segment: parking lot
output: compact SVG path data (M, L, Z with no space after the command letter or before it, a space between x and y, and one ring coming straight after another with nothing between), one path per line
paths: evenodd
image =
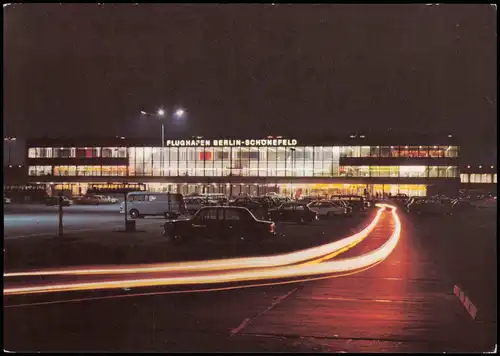
M10 204L4 206L4 240L40 236L50 236L58 233L58 206L48 206L41 204ZM63 222L65 230L69 233L79 231L90 231L104 227L109 228L121 226L124 219L123 214L119 214L119 204L111 204L113 205L81 206L77 205L63 208Z
M8 347L14 350L59 349L69 348L92 351L106 349L168 350L241 351L257 350L298 351L297 347L327 351L409 351L473 351L484 350L495 340L496 318L496 216L494 210L479 209L450 216L428 216L400 213L403 226L402 239L394 252L378 266L356 275L313 282L221 292L88 301L7 309ZM137 219L139 233L114 233L113 222L119 224L123 217L109 206L67 207L67 217L86 217L82 228L91 229L67 235L62 244L52 235L5 240L5 271L14 271L54 266L147 263L273 254L300 249L339 239L359 230L374 214L376 209L347 218L316 221L308 226L289 223L278 224L279 233L275 240L259 246L216 243L202 241L182 246L172 246L161 235L162 218ZM6 220L30 215L43 216L56 215L57 209L30 206L12 209L6 213ZM478 310L477 320L473 321L453 291L457 284ZM126 342L114 332L117 327L137 336ZM369 238L358 252L377 248L374 239ZM47 298L13 298L12 303L40 301ZM353 320L349 315L360 310L364 311ZM24 318L31 322L21 325L14 321ZM97 291L92 296L100 297L107 294ZM280 306L268 312L278 301ZM94 223L98 216L102 225ZM231 336L236 329L238 336ZM175 326L168 320L176 320Z
M215 258L226 256L262 255L291 251L318 245L348 236L364 227L375 213L375 209L355 214L351 217L337 217L327 220L317 220L310 224L302 225L294 223L276 223L277 236L272 240L261 245L253 246L243 243L230 244L202 240L186 246L172 246L162 234L165 219L161 217L146 217L142 219L136 219L136 232L119 232L124 230L124 215L118 212L119 205L77 206L65 207L63 219L64 229L64 239L57 238L58 226L58 208L41 205L17 205L13 204L6 207L4 214L4 239L6 250L7 267L16 268L46 266L111 263L118 264L140 262L140 263ZM60 244L61 240L68 243Z

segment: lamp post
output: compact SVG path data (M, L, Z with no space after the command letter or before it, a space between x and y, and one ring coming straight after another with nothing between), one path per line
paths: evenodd
M16 141L16 137L6 137L5 136L4 141L6 141L8 145L8 164L10 167L11 163L11 144Z
M165 131L164 122L162 119L165 115L165 110L161 108L160 107L155 114L146 112L147 111L141 111L141 115L148 116L152 116L158 118L161 122L161 148L162 146L161 155L161 160L162 172L164 168L164 145ZM173 117L178 118L182 118L185 114L185 110L181 108L180 108L173 112Z

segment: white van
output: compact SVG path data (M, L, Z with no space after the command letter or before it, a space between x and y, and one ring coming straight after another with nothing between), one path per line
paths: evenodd
M149 192L139 191L137 192L132 192L127 194L127 212L131 218L140 218L146 216L158 216L162 215L166 218L176 218L181 215L186 213L186 208L182 194L157 192ZM124 213L125 203L123 202L120 206L120 213Z

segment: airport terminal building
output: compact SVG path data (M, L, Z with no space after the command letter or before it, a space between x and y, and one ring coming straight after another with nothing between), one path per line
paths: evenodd
M230 196L246 193L258 195L273 192L293 196L320 194L352 194L371 195L404 193L410 195L420 195L456 192L460 187L459 148L450 135L438 137L399 137L373 138L362 135L350 135L343 137L310 140L277 136L258 138L213 138L197 137L173 139L166 139L163 144L160 139L137 139L124 137L59 139L44 138L27 140L28 181L32 184L45 185L48 193L52 195L59 191L74 195L85 194L89 188L135 187L146 190L178 192L184 194L209 192L224 193Z

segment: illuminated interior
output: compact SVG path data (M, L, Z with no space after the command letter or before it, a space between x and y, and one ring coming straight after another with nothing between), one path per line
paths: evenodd
M308 176L331 177L383 177L406 178L454 178L459 176L458 166L380 166L376 165L366 166L338 166L327 171L317 169L307 163L302 166L303 170L295 168L288 170L277 170L269 167L256 169L243 167L235 169L225 168L220 170L209 167L201 168L191 168L192 162L184 162L181 166L179 163L177 168L170 166L166 168L164 173L168 176L248 176L271 177L275 176L292 177L304 177ZM29 176L44 176L48 175L61 176L162 176L162 169L153 165L141 163L143 167L139 169L137 164L126 166L102 166L98 165L86 166L29 166ZM491 175L487 176L474 175L473 180L479 182L486 180L491 180Z
M93 165L91 166L54 166L54 176L127 176L127 166L105 166Z
M64 191L71 192L72 196L85 195L89 189L115 189L126 188L139 190L143 190L145 189L143 184L135 183L98 183L94 182L92 183L64 183L52 184L48 185L47 193L50 195L57 191Z
M384 196L395 195L400 193L412 196L425 196L427 193L427 186L422 184L231 184L227 183L217 184L213 183L211 184L195 183L191 184L183 183L147 183L145 184L124 184L129 188L137 189L138 190L143 189L156 192L167 192L180 193L186 195L196 193L200 194L205 193L220 193L230 196L236 196L240 194L245 193L252 195L261 195L272 192L296 198L307 196L317 196L328 197L332 195L353 195ZM92 188L109 189L116 189L125 185L121 183L61 183L53 185L54 190L58 191L62 190L70 192L74 195L82 195L86 194L88 189Z
M266 177L458 177L458 167L451 165L422 165L406 166L402 165L380 166L377 161L367 161L363 165L341 164L341 158L381 158L392 157L415 158L451 158L458 157L458 146L299 146L275 147L271 146L249 147L202 147L80 147L28 148L28 158L73 158L96 159L96 164L85 166L55 166L53 172L48 172L50 166L31 166L30 175L83 176L165 176L243 176ZM103 161L103 165L99 165L99 160L104 158L122 159L116 171L108 163ZM128 171L123 168L128 165Z
M224 155L227 160L231 156L239 156L243 159L250 158L256 159L268 155L272 161L274 155L282 155L286 151L296 152L297 159L312 159L313 153L316 160L321 160L323 156L327 160L336 153L340 156L338 157L356 158L373 157L406 157L410 158L441 157L458 157L458 146L322 146L306 147L302 146L286 147L220 147L164 147L164 156L173 156L175 162L177 153L181 156L180 160L184 160L183 156L189 156L193 161L196 154L200 160L221 160ZM133 156L141 156L142 152L161 151L161 147L59 147L45 147L41 148L28 148L28 158L125 158ZM204 152L202 156L195 153Z
M460 179L462 183L496 183L497 175L496 173L492 174L493 173L461 173L460 175Z
M53 176L58 178L45 180L63 180L68 183L58 183L55 190L66 190L75 195L85 194L88 183L78 183L78 177L92 177L92 182L121 181L154 181L146 184L149 191L178 192L184 194L211 192L233 196L243 193L258 195L273 192L295 197L310 195L357 194L371 196L403 193L418 196L426 195L429 185L443 181L439 178L457 178L466 179L470 182L496 182L496 175L479 175L461 176L457 165L441 158L457 158L459 153L458 146L249 146L179 147L33 147L28 149L28 156L32 165L28 167L28 175L33 176ZM342 182L331 184L313 184L313 180L300 179L307 183L297 183L295 177L341 178ZM229 177L225 183L209 184L206 177ZM61 161L62 165L55 161L51 166L46 163L59 158L75 158L75 165L63 165L72 160ZM233 183L240 181L237 177L259 177L256 183ZM188 183L169 182L170 177L193 177L185 180L198 183ZM376 159L391 157L413 158L410 163L403 159L387 161ZM274 177L283 177L279 183L273 184ZM396 184L374 184L382 181ZM352 160L348 158L369 158L362 160ZM36 165L38 158L46 160L39 160L43 165ZM402 184L406 182L426 184ZM146 180L142 177L155 177Z

